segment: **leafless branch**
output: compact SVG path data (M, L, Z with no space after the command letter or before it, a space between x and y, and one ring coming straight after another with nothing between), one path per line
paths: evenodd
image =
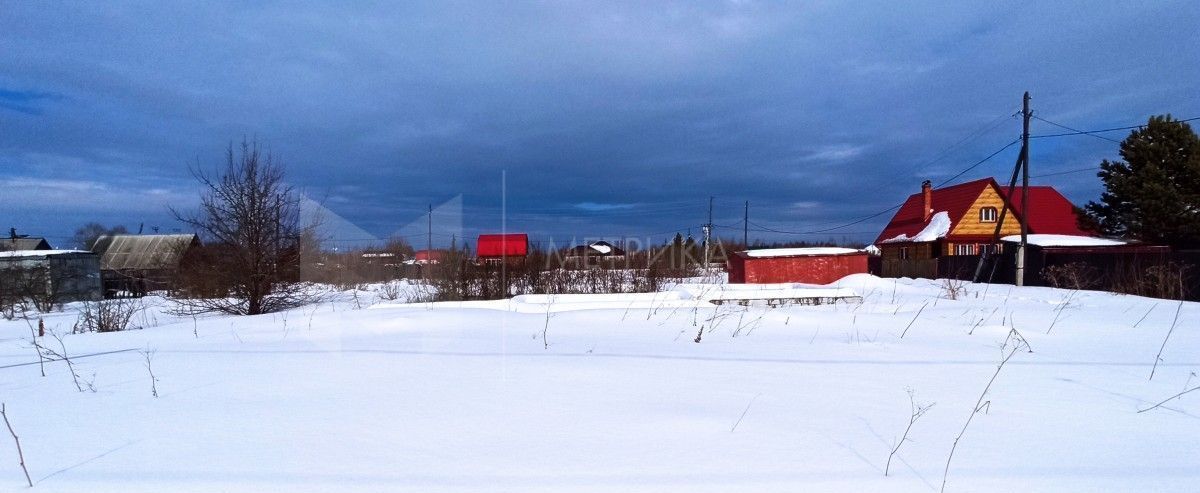
M6 403L0 403L0 414L3 418L10 434L15 442L19 458L19 463L24 473L28 486L32 488L33 484L24 460L23 453L20 443L19 438L15 433L9 420L6 411Z
M908 331L918 318L928 303L927 301L925 304L923 304L914 317L902 332L900 338L904 338L904 337Z
M1146 412L1160 407L1170 401L1178 398L1193 391L1200 390L1200 386L1196 386L1183 391L1176 394L1158 403L1151 407L1137 411L1139 413Z
M1022 350L1032 352L1028 343L1014 327L1009 333L1001 347L1003 357L998 365L996 370L984 388L972 409L971 413L954 441L946 462L940 491L944 492L952 459L958 444L976 415L982 410L990 407L990 401L985 402L985 398L1005 365L1016 353Z
M900 439L891 450L885 468L885 477L889 474L892 459L904 442L909 440L908 435L916 421L922 417L927 411L935 405L935 403L923 404L918 404L915 400L915 391L912 389L906 389L910 400L910 418L906 427Z
M1177 324L1184 301L1181 295L1172 323L1158 351L1148 380L1152 380L1156 372L1157 366L1162 359L1162 354L1168 341L1172 334ZM1182 282L1181 282L1180 290L1183 291Z

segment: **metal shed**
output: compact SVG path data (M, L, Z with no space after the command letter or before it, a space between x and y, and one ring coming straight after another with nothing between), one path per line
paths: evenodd
M867 272L867 252L855 249L826 247L828 248L789 248L752 250L736 252L728 258L729 282L758 284L769 283L793 283L828 284L851 274Z
M59 302L92 301L101 299L103 294L101 280L99 257L91 252L76 250L19 250L0 252L0 288L5 296L43 296Z

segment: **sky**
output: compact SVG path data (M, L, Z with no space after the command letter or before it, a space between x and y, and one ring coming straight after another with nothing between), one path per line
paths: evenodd
M1030 91L1035 116L1080 130L1143 124L1150 115L1200 116L1200 5L1192 1L1128 2L827 2L193 2L0 2L0 226L63 243L80 224L92 221L167 232L181 229L167 209L194 207L200 191L188 168L215 169L229 143L253 139L285 164L289 181L337 221L329 236L346 244L398 234L420 244L429 206L438 207L436 244L493 231L528 232L535 242L563 244L597 238L659 241L678 232L699 236L712 197L716 235L740 239L746 201L752 240L872 241L891 214L863 219L900 203L927 179L939 184L1018 138L1022 92ZM1030 161L1034 184L1052 184L1078 205L1097 199L1102 185L1088 169L1117 156L1117 142L1128 132L1032 140ZM950 183L990 176L1005 180L1019 151L1015 144ZM1033 120L1034 136L1065 132L1042 120Z

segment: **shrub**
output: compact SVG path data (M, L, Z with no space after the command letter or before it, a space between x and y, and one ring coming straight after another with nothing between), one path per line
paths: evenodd
M1099 273L1097 269L1083 262L1073 262L1060 265L1054 265L1043 268L1042 276L1051 287L1077 290L1094 288L1099 285Z
M99 332L103 333L128 330L133 316L144 308L139 301L127 299L115 299L95 302L84 302L79 316L73 328L73 333Z

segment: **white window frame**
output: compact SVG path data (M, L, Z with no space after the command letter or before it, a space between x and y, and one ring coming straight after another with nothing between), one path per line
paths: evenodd
M994 207L982 207L980 210L980 222L987 223L994 223L998 221L998 210Z

